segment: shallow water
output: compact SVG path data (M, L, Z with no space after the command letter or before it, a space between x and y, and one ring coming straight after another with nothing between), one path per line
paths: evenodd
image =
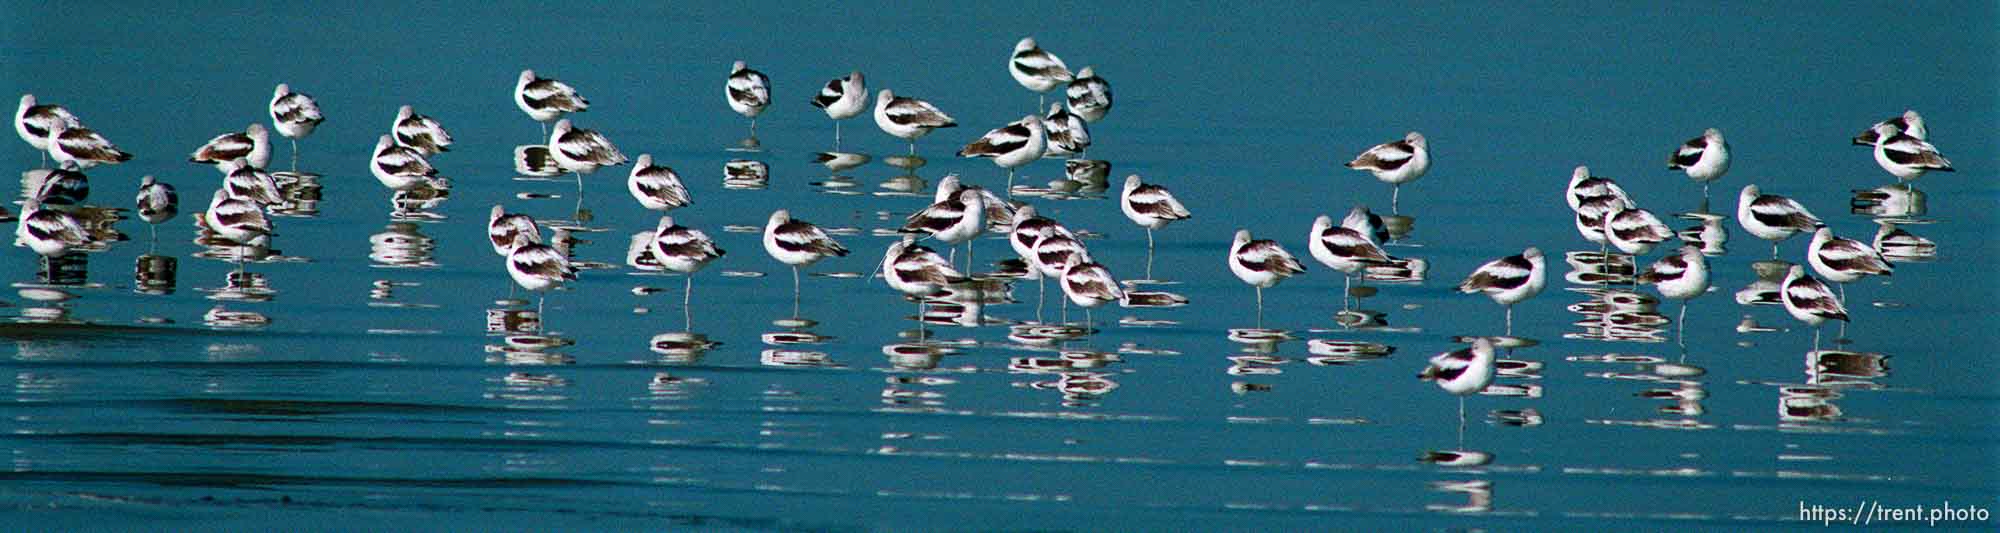
M1690 6L1546 13L1517 8L1346 6L1325 14L1027 6L943 14L977 28L934 28L934 14L857 7L834 22L779 5L683 12L620 9L535 21L514 9L358 7L307 12L244 4L227 32L202 11L63 10L9 3L5 34L3 91L63 103L138 159L92 170L89 204L124 209L146 173L179 186L183 215L161 227L157 245L136 218L112 223L123 239L69 261L53 284L27 249L8 251L5 374L0 510L43 528L103 527L142 521L269 529L337 517L345 527L514 526L788 529L1002 529L1324 528L1329 524L1505 528L1792 523L1804 505L1997 503L1994 287L1996 41L1994 4L1882 6L1822 17ZM1064 342L1040 342L1032 280L974 310L940 305L918 341L915 305L868 278L895 228L945 172L999 190L1005 172L949 152L1036 104L1001 69L1008 49L1023 34L1111 80L1118 100L1088 155L1172 188L1196 217L1158 231L1150 290L1185 297L1187 305L1096 309L1096 331ZM1698 208L1700 188L1660 163L1677 144L1713 125L1727 134L1737 159L1714 191L1713 210L1733 215L1735 190L1748 183L1801 200L1841 234L1865 240L1877 227L1853 196L1893 181L1846 138L1906 107L1919 109L1958 172L1923 177L1924 210L1897 216L1941 249L1934 260L1898 264L1895 277L1850 283L1848 341L1822 341L1775 306L1737 304L1767 246L1727 219L1727 254L1711 258L1716 289L1691 303L1682 349L1669 322L1679 307L1566 280L1566 253L1596 250L1576 234L1558 198L1574 164L1617 179L1646 207L1665 215ZM695 278L692 308L681 308L681 280L627 266L626 242L657 220L624 193L625 166L590 174L582 199L569 181L515 179L508 154L540 136L507 94L521 67L573 83L594 103L574 120L678 170L696 203L671 215L714 236L730 254ZM192 223L217 178L183 157L209 137L260 120L277 81L316 96L330 119L299 150L320 188L277 222L276 252L239 275L195 239ZM1387 214L1388 187L1338 164L1411 128L1427 134L1437 162L1399 203L1415 228L1389 252L1430 261L1422 283L1372 283L1360 322L1339 322L1341 279L1305 256L1311 219L1364 202ZM1549 253L1549 288L1514 311L1512 362L1488 394L1470 398L1462 437L1452 397L1414 378L1430 355L1459 347L1454 337L1504 334L1501 307L1450 288L1481 263L1533 245ZM862 116L845 124L845 147L875 156L837 180L808 158L831 145L831 124L805 102L821 83L858 67L876 88L932 99L962 123L918 142L929 162L910 181L884 160L906 149ZM575 258L604 264L548 298L540 330L533 321L481 234L492 204L578 227ZM366 168L370 147L405 102L445 123L459 144L433 159L454 184L448 198L397 216ZM1086 237L1091 253L1124 280L1144 277L1145 233L1121 216L1111 196L1027 200ZM778 207L836 231L855 254L810 268L795 316L785 268L763 254L756 231ZM1236 228L1284 243L1311 271L1266 291L1262 318L1222 260ZM720 101L728 63L740 57L773 77L776 105L758 121L762 152L728 151L749 128ZM725 188L723 164L742 157L770 164L764 188ZM26 143L8 142L0 161L18 171L39 165ZM1026 166L1020 185L1061 179L1061 162ZM171 293L140 293L136 270L157 281L171 259ZM982 264L1014 254L992 237L973 252ZM1781 258L1802 263L1803 237L1783 242ZM272 166L288 169L290 147L280 142ZM1779 331L1738 331L1744 317Z

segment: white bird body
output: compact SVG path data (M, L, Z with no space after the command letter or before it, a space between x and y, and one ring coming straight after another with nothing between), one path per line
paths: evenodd
M995 129L962 148L957 154L963 157L991 158L996 165L1010 170L1041 158L1046 150L1046 130L1040 116L1028 115L1003 127Z
M1802 265L1792 265L1789 270L1785 279L1781 284L1781 298L1783 306L1790 315L1810 326L1818 326L1829 320L1847 321L1849 317L1843 304L1823 282L1806 274Z
M1533 297L1544 288L1546 268L1543 254L1536 248L1530 247L1519 255L1511 256L1486 263L1474 271L1458 288L1463 293L1483 292L1497 303L1510 306Z
M1406 134L1403 139L1377 145L1365 151L1345 165L1350 168L1367 171L1382 182L1398 185L1416 180L1427 172L1430 162L1426 140L1422 134L1413 131Z
M31 198L24 203L17 222L16 236L33 251L41 256L53 258L67 253L71 248L88 243L87 233L72 215L60 211L42 208L38 201Z
M1191 212L1183 205L1164 187L1153 184L1144 184L1137 174L1128 176L1123 186L1119 203L1122 212L1129 220L1150 231L1163 228L1173 222L1191 218Z
M1073 75L1059 57L1040 48L1031 36L1018 41L1009 60L1009 70L1014 79L1025 88L1038 93L1045 93L1074 80Z
M515 247L515 235L528 235L530 242L540 242L539 228L532 218L524 214L507 214L501 205L494 205L489 213L488 234L490 243L495 254L503 257L507 256Z
M1808 249L1807 258L1809 264L1818 275L1836 283L1849 283L1870 275L1892 275L1893 267L1879 250L1868 244L1834 236L1830 228L1823 227L1816 230Z
M1884 123L1876 127L1877 136L1874 146L1874 157L1878 165L1902 181L1913 180L1932 170L1947 172L1954 171L1950 161L1944 158L1932 144L1921 138L1903 133L1893 124Z
M1103 119L1109 112L1113 105L1112 93L1108 82L1094 73L1094 67L1087 66L1075 74L1075 79L1071 81L1065 91L1070 111L1088 122L1094 123Z
M811 102L813 106L821 108L830 119L843 120L857 116L868 109L866 105L868 96L866 92L865 81L860 71L853 71L848 76L831 80L826 85Z
M1675 254L1667 255L1656 262L1637 278L1637 282L1654 284L1656 289L1666 298L1678 300L1688 300L1705 293L1710 285L1709 269L1705 256L1701 254L1700 248L1693 245L1682 245Z
M559 118L568 113L588 111L589 102L572 87L561 81L537 77L533 70L523 70L519 75L514 93L515 102L519 108L537 122L546 122Z
M1395 262L1370 236L1350 228L1335 225L1329 216L1321 215L1315 219L1308 240L1310 254L1321 264L1350 276L1361 273L1369 266L1389 265Z
M986 227L985 219L986 207L982 191L971 189L961 189L956 196L933 204L909 216L904 227L900 231L911 233L922 233L948 244L957 244L971 240L984 232Z
M913 98L895 96L891 90L884 89L878 92L874 113L874 118L878 128L891 135L912 142L936 129L956 127L955 120L941 111L931 103Z
M669 166L655 166L652 154L640 154L627 182L629 192L645 209L663 212L692 204L691 196L677 175Z
M1669 169L1682 169L1689 178L1697 182L1708 183L1720 178L1729 169L1730 161L1729 147L1719 130L1715 128L1709 128L1699 137L1689 140L1676 150L1669 158Z
M63 123L57 123L52 126L45 144L50 157L60 165L65 165L78 170L91 168L100 164L116 164L130 160L132 156L120 150L100 134L86 127L69 127Z
M724 250L717 247L709 236L697 229L676 225L672 218L663 216L656 227L650 249L656 261L667 270L685 274L692 274L704 268L710 263L726 254Z
M1269 240L1254 240L1248 230L1237 230L1228 257L1229 269L1243 282L1259 289L1272 287L1295 274L1305 272L1304 266L1276 242Z
M447 151L454 141L451 135L438 121L431 117L415 113L413 106L405 105L399 107L397 116L392 123L391 131L397 144L416 149L427 156Z
M1824 226L1822 222L1802 205L1790 198L1774 195L1762 195L1759 187L1753 184L1744 186L1739 196L1738 221L1746 231L1759 238L1773 242L1775 256L1776 244L1798 233Z
M1483 337L1474 340L1473 345L1467 348L1439 354L1429 359L1429 365L1418 377L1423 380L1433 381L1444 391L1457 396L1467 396L1481 392L1491 384L1496 375L1496 358L1495 347L1491 340Z
M150 224L159 224L172 218L178 213L178 194L171 184L157 181L151 174L143 177L135 200L136 212L139 217Z
M760 72L747 67L745 61L735 61L725 85L725 94L728 104L733 111L748 118L757 118L771 102L768 78Z
M49 134L58 125L68 128L79 128L83 126L80 120L63 106L52 104L38 104L34 94L23 94L14 117L14 126L19 136L38 151L47 151Z
M420 151L395 144L391 135L385 135L379 137L371 163L371 172L383 186L396 191L407 191L426 183L437 173Z
M792 219L787 210L778 210L770 217L763 235L764 248L771 257L787 265L797 268L809 266L828 256L845 256L849 253L847 249L818 227L806 221Z
M626 163L627 159L608 138L594 130L574 128L569 119L561 119L552 128L549 143L550 155L562 169L579 174L591 173L603 166L613 166Z
M1603 232L1611 245L1626 254L1641 255L1648 253L1658 244L1674 237L1675 233L1660 219L1649 211L1642 209L1618 209L1605 218Z
M309 95L292 91L288 84L280 84L276 86L268 108L275 129L284 137L296 140L309 136L324 119L321 111L315 100Z

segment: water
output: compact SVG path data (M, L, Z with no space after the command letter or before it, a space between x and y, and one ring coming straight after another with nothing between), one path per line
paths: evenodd
M250 264L244 277L194 243L187 214L163 226L155 248L135 218L114 223L127 239L85 256L84 277L43 292L39 259L19 248L0 263L10 314L64 322L10 324L0 498L12 522L65 529L151 521L267 529L336 518L344 527L482 527L816 529L1161 529L1195 523L1214 528L1655 526L1793 523L1801 505L1996 503L1993 288L1996 37L1992 3L1863 6L1807 19L1782 8L1355 6L1315 13L1011 5L938 14L860 5L843 14L802 14L797 7L645 8L526 17L530 5L408 9L396 4L298 10L262 5L62 11L9 3L0 91L65 104L138 159L92 172L90 204L124 208L145 173L180 186L184 214L201 210L216 174L182 159L208 137L264 119L271 86L282 81L317 97L330 120L301 145L301 169L321 175L316 215L278 218L277 259ZM914 306L866 278L809 276L795 321L784 268L764 255L753 231L777 207L833 229L857 253L813 267L812 273L868 273L891 237L876 235L926 200L883 194L900 173L882 160L905 149L862 117L846 123L846 148L875 155L832 195L810 154L830 146L831 124L805 102L823 81L860 67L871 86L934 100L963 124L921 140L923 197L946 171L996 189L1005 174L986 162L947 157L961 143L1032 110L1035 99L1003 74L1005 52L1023 34L1111 80L1118 100L1089 155L1174 189L1196 218L1158 231L1152 290L1186 297L1188 306L1096 310L1099 331L1055 347L1023 345L1006 325L1034 319L1032 285L982 309L990 325L962 328L940 312L930 343L914 347ZM1742 184L1800 199L1842 234L1866 240L1876 226L1850 209L1851 192L1891 182L1848 137L1905 107L1921 110L1957 172L1920 179L1929 204L1906 229L1939 243L1939 256L1851 286L1849 342L1812 353L1812 333L1774 307L1735 304L1766 248L1728 219L1728 255L1713 258L1716 291L1692 302L1683 350L1646 307L1606 307L1589 287L1564 282L1564 253L1588 250L1557 201L1572 165L1589 164L1660 214L1697 208L1699 188L1660 163L1675 145L1712 125L1727 133L1737 160L1715 190L1714 210L1729 214ZM577 259L608 264L549 297L544 336L495 333L528 326L481 231L494 202L550 222L575 216L570 182L514 180L508 153L539 133L507 100L521 67L573 83L595 104L576 121L680 171L696 202L672 215L715 236L730 254L697 277L693 308L682 314L679 278L642 275L624 263L626 240L655 221L623 192L624 166L589 175ZM1310 220L1364 202L1386 213L1387 186L1337 166L1357 151L1415 128L1430 137L1437 163L1401 200L1415 230L1390 252L1430 261L1422 284L1382 284L1360 304L1387 325L1349 330L1336 322L1341 281L1322 266L1268 291L1260 331L1249 289L1228 275L1222 257L1236 228L1279 240L1303 259ZM1516 309L1514 335L1535 341L1502 356L1524 363L1473 399L1461 442L1453 398L1412 377L1456 336L1503 334L1500 306L1449 288L1479 264L1533 245L1550 252L1550 289ZM388 193L366 175L369 148L404 102L444 122L460 142L434 161L455 183L449 197L416 216L392 221ZM1122 279L1144 272L1144 236L1107 199L1035 200L1045 214L1101 236L1085 242ZM777 103L759 122L763 153L726 152L748 129L722 102L720 84L735 58L772 75ZM171 294L138 294L132 274L147 253L174 260ZM721 169L736 157L770 164L767 189L725 189ZM1024 185L1061 178L1060 162L1026 166ZM10 140L4 166L31 170L39 158ZM996 239L979 241L981 262L1013 255ZM214 311L257 313L269 324L238 326ZM1608 318L1618 334L1668 342L1597 341ZM1783 258L1800 262L1804 237L1783 243ZM1782 331L1738 333L1743 316ZM690 356L687 338L721 343Z

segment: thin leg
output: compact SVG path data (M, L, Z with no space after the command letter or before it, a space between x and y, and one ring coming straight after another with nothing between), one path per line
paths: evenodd
M1771 258L1774 260L1778 258L1778 241L1772 241L1772 251Z
M45 150L41 152L41 168L45 169L49 168L48 154L49 153Z
M1505 313L1506 335L1511 336L1512 334L1512 330L1511 305L1507 305Z
M538 124L540 124L542 132L541 138L546 141L548 138L548 125L546 122L542 122L538 121Z
M149 224L149 229L151 232L151 238L152 244L157 245L157 224Z
M1820 346L1821 330L1820 328L1815 328L1815 334L1814 341L1813 345L1814 351L1818 351Z
M572 173L576 176L576 181L577 189L579 196L579 201L581 200L581 196L583 192L583 184L580 171Z
M292 170L295 174L298 170L298 150L297 139L291 139L292 157Z
M1680 346L1685 347L1684 336L1685 318L1688 305L1688 301L1684 300L1679 313L1679 316L1676 321L1677 328L1677 332L1676 336L1677 342Z
M835 122L836 127L835 138L835 151L839 151L841 144L841 121L837 120Z
M1094 330L1094 314L1091 308L1085 307L1086 317L1085 331L1088 333Z
M914 140L911 140L908 144L908 154L912 156L916 156L914 145Z
M545 294L538 296L537 311L537 317L538 325L542 323L544 314L545 304Z
M684 287L684 308L688 307L691 303L692 279L692 272L686 276Z
M1464 445L1464 436L1466 425L1466 420L1465 397L1460 395L1459 400L1459 416L1458 435L1459 449L1463 451Z
M792 269L794 273L794 295L795 313L796 315L800 291L800 269L795 265Z
M1343 276L1346 283L1346 287L1342 294L1343 311L1349 309L1350 296L1352 295L1352 286L1353 276Z
M1035 114L1039 115L1043 110L1047 108L1046 103L1046 93L1038 93L1038 104L1034 111Z
M1262 327L1261 317L1262 311L1262 297L1261 295L1262 287L1254 287L1256 296L1256 322L1257 328L1261 329Z
M753 117L750 122L750 139L756 139L757 119Z
M1043 322L1043 309L1046 293L1046 286L1045 288L1046 277L1037 273L1038 296L1036 309L1037 323Z
M1707 182L1703 182L1702 184L1704 203L1703 201L1703 205L1707 205L1707 201L1710 197L1710 184Z
M1060 302L1061 314L1061 321L1065 326L1069 325L1067 317L1067 307L1068 299L1066 295Z
M965 266L964 274L969 278L976 278L976 273L975 268L976 264L973 257L973 244L976 238L967 240L966 247L968 259Z
M1398 205L1399 207L1399 200L1400 184L1392 184L1392 214L1399 214Z
M1009 168L1008 172L1007 193L1007 198L1011 199L1012 192L1015 175L1015 169Z
M1147 252L1147 257L1145 275L1145 279L1152 280L1152 270L1154 247L1154 233L1152 228L1147 228L1148 243Z

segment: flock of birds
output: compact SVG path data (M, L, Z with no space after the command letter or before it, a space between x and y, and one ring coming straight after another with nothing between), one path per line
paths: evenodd
M920 314L929 297L978 279L972 260L974 240L987 232L1002 232L1026 268L1020 277L1054 281L1069 303L1088 310L1128 298L1119 280L1095 260L1077 233L1012 197L1014 169L1043 158L1085 153L1091 142L1087 127L1107 117L1113 103L1110 85L1088 68L1072 73L1059 58L1025 37L1014 48L1007 65L1016 82L1039 95L1061 88L1063 101L988 132L963 146L958 156L988 159L1009 173L1006 196L963 183L956 175L941 178L933 203L910 215L879 263L879 274L890 287L916 300ZM1844 283L1892 272L1884 247L1925 245L1919 240L1878 237L1874 244L1838 237L1797 200L1763 193L1755 184L1742 188L1736 217L1745 231L1774 245L1800 233L1812 233L1804 266L1791 265L1778 291L1787 313L1810 326L1846 319ZM645 208L664 213L693 203L678 175L646 153L631 161L603 133L575 126L567 116L587 111L591 104L574 86L523 69L513 90L516 106L543 127L545 142L515 148L515 169L525 176L573 174L581 192L584 174L632 162L628 191ZM83 170L132 158L64 108L23 95L13 123L21 138L56 163L22 207L16 234L21 242L45 258L57 257L86 242L83 229L69 213L49 200L84 182ZM216 136L191 154L191 162L216 166L224 178L196 223L241 246L268 239L276 229L265 208L280 199L269 165L272 149L268 128L252 123L242 131ZM1677 237L1656 214L1640 207L1616 182L1578 166L1564 194L1578 230L1609 261L1611 247L1634 259ZM1390 237L1381 217L1358 205L1337 223L1326 215L1314 220L1307 245L1312 259L1343 274L1349 286L1371 274L1423 277L1425 260L1392 256L1382 246ZM429 159L450 149L454 139L439 121L403 105L374 150L369 172L384 186L398 192L446 185ZM543 293L577 277L567 253L547 243L534 218L495 205L487 222L491 248L519 287ZM1952 171L1951 164L1928 142L1922 117L1913 111L1875 124L1852 141L1872 148L1877 164L1905 183L1931 171ZM1548 267L1542 251L1531 246L1520 253L1484 263L1456 286L1463 293L1482 293L1506 308L1508 334L1512 332L1512 307L1541 293ZM800 292L800 270L851 251L826 231L781 209L770 214L761 241L768 255L792 269L795 306ZM692 295L692 276L726 254L708 235L662 214L646 249L661 268L687 276L684 304ZM1229 271L1256 290L1260 319L1263 290L1306 271L1305 265L1278 243L1239 230L1227 251ZM1401 186L1425 176L1430 164L1427 140L1416 131L1365 150L1344 165L1392 185L1392 210ZM872 116L881 131L906 141L914 158L918 138L958 124L936 105L884 89L876 93ZM1438 354L1420 376L1461 397L1482 391L1495 376L1494 342L1481 337L1465 349ZM1682 304L1709 291L1709 266L1700 246L1690 243L1656 261L1635 278ZM1167 188L1132 175L1124 181L1118 204L1128 219L1146 230L1150 262L1154 231L1192 216ZM1720 131L1712 128L1673 151L1667 163L1706 188L1729 170L1730 150ZM298 143L325 120L313 98L280 84L268 105L273 127L292 143L293 168L297 166ZM868 109L865 78L859 70L827 82L809 102L835 122L835 147L841 142L840 123ZM738 60L727 77L724 94L731 109L749 119L753 149L757 118L772 102L768 77ZM139 218L157 226L178 212L175 187L146 175L135 200ZM919 242L928 239L950 247L951 260ZM966 246L963 267L954 259L959 244ZM1843 284L1838 294L1819 278Z

